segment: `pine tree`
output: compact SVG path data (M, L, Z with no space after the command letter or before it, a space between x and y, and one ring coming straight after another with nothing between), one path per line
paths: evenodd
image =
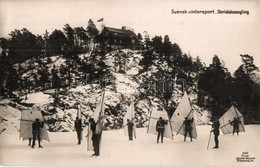
M19 77L17 73L17 71L12 65L8 65L7 68L6 72L4 76L5 87L9 96L9 97L13 97L14 96L13 92L16 91L19 86L22 86L18 84Z
M95 36L99 34L99 31L96 27L96 26L92 20L91 19L88 21L88 25L86 30L88 34L88 36L91 38L89 39L94 39Z
M258 94L257 88L259 88L259 86L251 80L249 76L251 72L258 69L259 68L254 65L254 60L252 56L248 55L240 55L243 63L234 73L236 86L238 91L238 93L240 96L240 105L246 113L246 122L250 122L254 117L256 114L258 110L259 113L258 104L256 101L257 97L259 97L259 92Z
M22 62L33 57L37 57L41 55L42 53L42 48L41 44L37 43L40 41L37 41L37 37L28 30L26 28L22 28L24 29L18 30L16 29L9 34L11 37L9 44L10 44L9 51L9 55L11 60L12 58L12 61L18 61Z
M212 60L212 62L200 76L198 83L198 88L199 90L202 94L199 96L204 95L208 100L208 104L203 104L205 105L209 107L210 107L213 112L213 115L220 116L225 112L228 107L230 107L231 102L230 98L232 98L234 93L235 92L230 92L230 88L234 86L235 85L229 84L232 79L230 74L227 69L223 66L219 58L215 55ZM200 99L203 97L199 97L200 101L201 102L206 100L204 100ZM201 91L205 92L203 93Z
M138 32L137 37L141 42L143 39L143 38L141 34L139 33Z
M55 29L51 34L48 39L47 41L48 43L48 47L47 49L48 55L57 55L62 54L64 53L64 49L66 44L66 37L62 31Z
M74 28L75 36L75 42L76 46L80 47L80 50L81 48L83 52L88 51L88 47L90 46L88 46L90 39L87 35L87 30L86 30L82 27L76 27Z

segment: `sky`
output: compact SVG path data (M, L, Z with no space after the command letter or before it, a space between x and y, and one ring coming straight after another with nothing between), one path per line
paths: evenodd
M103 17L105 26L117 28L124 26L133 28L136 33L142 33L146 30L152 38L156 35L162 36L169 35L171 42L176 43L180 46L183 52L189 54L193 57L199 56L206 65L210 64L214 55L217 55L223 61L230 72L234 72L242 62L239 54L248 54L254 57L256 66L260 67L260 1L254 0L234 0L230 1L222 0L218 1L212 0L194 0L196 1L186 0L179 1L171 0L87 0L0 0L0 37L8 37L8 34L15 29L19 29L26 28L33 33L41 35L47 30L51 32L55 29L62 29L65 24L69 24L72 27L82 26L86 29L89 18L91 18L99 29L102 23L96 21ZM191 14L187 13L183 14L176 14L171 11L186 11L188 12L192 10L205 10L210 11L214 10L214 14ZM247 11L242 14L217 14L218 10Z

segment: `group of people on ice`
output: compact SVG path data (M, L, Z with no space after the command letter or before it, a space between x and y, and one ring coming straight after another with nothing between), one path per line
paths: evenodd
M159 117L159 119L156 124L156 131L158 132L157 139L157 143L159 143L159 139L161 138L161 143L163 143L163 138L165 129L165 125L169 124L167 120L163 120L162 117ZM192 141L192 126L191 124L194 120L194 118L190 119L189 120L186 116L184 122L183 120L184 129L185 133L184 131L184 141L186 141L187 133L190 137L191 143Z
M212 125L212 128L211 133L212 131L214 135L215 147L212 148L217 149L219 148L219 139L218 139L220 132L220 123L218 119L215 119ZM239 134L239 124L241 124L240 120L238 118L234 117L233 120L234 121L230 121L229 119L229 124L233 126L233 136L235 132L236 133L237 133L238 136Z
M29 146L30 144L33 149L35 146L35 141L38 140L38 144L39 148L42 148L41 143L41 128L43 128L44 123L39 121L38 117L32 124L32 136L33 134L32 145L31 142L31 138L29 138ZM94 153L93 156L99 156L99 146L101 138L101 134L96 132L96 124L93 118L89 119L90 128L92 132L92 137L91 137L93 144L94 149ZM167 120L163 120L160 116L159 119L156 124L156 130L158 134L157 137L157 143L159 143L159 139L161 138L161 143L163 143L163 138L165 129L165 125L168 125L168 121ZM190 138L191 143L192 141L192 128L191 124L194 120L194 118L190 119L189 120L186 116L183 122L184 130L185 130L184 135L184 141L186 141L187 134ZM219 148L219 141L218 137L220 133L220 123L218 119L215 119L212 125L212 128L211 133L212 131L214 135L215 147L212 148ZM77 117L76 118L74 125L75 131L76 129L78 143L76 144L81 144L82 136L82 120ZM128 134L129 140L133 140L133 129L134 125L133 122L128 119L127 118L127 123L126 125L128 130ZM236 132L238 136L239 134L239 128L240 120L236 118L235 117L233 121L229 121L232 126L233 124L233 136Z
M159 143L159 139L161 138L161 143L163 143L164 129L165 131L165 124L166 126L168 122L167 120L163 120L161 116L157 122L156 127L156 131L158 132L157 139L157 143ZM217 149L219 148L219 139L218 139L220 132L220 123L218 119L216 119L213 121L212 128L211 133L212 131L214 135L215 147L212 148ZM184 122L183 120L184 132L184 143L186 140L187 134L189 135L190 139L191 143L192 141L192 128L191 124L194 120L194 118L190 119L189 120L186 116ZM241 124L240 120L238 118L234 117L233 121L231 121L229 120L230 125L234 126L233 127L233 136L236 132L238 136L239 134L239 124Z
M159 119L156 124L156 131L158 132L157 139L157 143L159 143L159 139L161 138L161 143L163 143L163 138L165 129L165 125L169 124L167 120L163 120L162 117L159 117ZM192 126L191 124L194 120L194 118L190 119L189 120L186 116L185 119L183 123L184 125L184 131L185 129L184 137L184 141L186 141L187 134L189 134L191 142L192 140Z
M170 131L171 133L170 137L173 137L172 130L176 131L184 136L184 142L186 141L186 137L189 136L191 143L194 137L196 140L197 135L193 115L191 107L187 109L182 106L189 106L187 95L185 92L184 104L182 101L179 105L181 109L179 111L178 106L174 114L171 119L167 119L167 114L164 112L158 113L160 114L154 117L150 116L150 118L155 119L153 122L154 126L152 127L157 134L157 143L163 143L163 139L166 130ZM242 114L238 112L233 105L220 119L216 119L213 121L212 128L210 134L213 132L214 136L215 146L214 148L219 148L219 140L220 128L224 134L230 134L233 127L233 136L236 132L238 136L240 131L244 131L243 126L242 127L239 125L243 123ZM88 150L93 150L94 152L93 156L100 156L100 143L102 134L103 124L103 108L104 94L103 94L93 115L89 120L89 126L88 133L86 137L88 137ZM43 119L41 116L41 122L38 115L35 120L31 125L32 130L32 134L24 135L29 131L23 128L20 128L24 130L20 132L20 136L29 139L30 144L33 149L35 146L35 141L38 140L39 148L42 148L41 143L42 136L41 131L45 132L44 139L48 141L48 136L46 128L44 126ZM128 108L124 118L125 123L124 128L127 129L129 140L133 140L133 137L136 137L134 119L135 119L134 108L134 102L132 101ZM77 137L78 143L76 144L81 144L82 138L82 131L83 129L82 124L80 106L74 123L74 127L77 133ZM27 111L22 113L21 123L21 127L27 126L29 122L33 122L30 120L25 119L33 116L33 112L35 114L36 112ZM236 115L231 122L230 120L230 115ZM186 113L182 114L184 109L186 109ZM178 127L171 127L174 125L178 125ZM170 124L170 130L168 125L168 124ZM31 143L31 138L32 140L32 146ZM167 130L166 125L168 128Z

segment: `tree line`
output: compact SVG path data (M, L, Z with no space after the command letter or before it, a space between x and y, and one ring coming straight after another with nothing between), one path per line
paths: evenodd
M156 97L161 100L163 106L171 116L178 105L174 100L175 92L169 89L173 86L180 83L179 79L185 80L184 89L189 93L193 92L197 93L197 100L196 104L201 107L212 111L214 116L221 116L234 103L246 117L246 121L251 122L256 120L260 120L260 105L258 102L260 98L259 86L250 79L250 73L259 68L254 65L254 60L252 56L246 54L240 55L242 63L235 72L231 74L217 55L213 55L212 62L209 66L205 65L198 56L194 58L190 55L182 52L178 44L171 42L169 36L165 35L163 39L161 36L147 37L143 38L139 32L137 37L142 43L142 48L138 51L142 54L142 58L139 64L141 68L138 75L142 75L147 72L151 71L154 66L159 69L150 76L146 76L149 81L156 81L157 89L152 89L148 91L140 93L140 98L146 98L151 95ZM13 92L24 89L39 89L51 85L46 88L58 88L71 86L73 75L89 74L83 78L88 77L88 81L100 78L111 74L105 62L105 55L112 50L104 46L92 49L94 44L93 41L99 32L92 20L90 19L86 28L80 27L73 28L68 24L64 25L63 30L55 30L50 33L46 31L43 35L36 35L25 29L11 31L9 39L1 38L0 43L3 50L0 57L1 67L0 71L1 83L1 95L8 96L13 96ZM48 72L48 65L52 60L50 56L62 55L67 61L58 68L54 67ZM115 56L115 61L119 68L119 73L126 73L122 67L127 55L119 51ZM41 67L28 77L20 77L27 71L34 68L35 64ZM77 57L81 53L90 53L92 51L90 57L90 63ZM28 61L26 69L19 65L14 67L14 63ZM4 52L8 49L8 55ZM105 45L101 41L100 45ZM46 61L42 60L47 57Z
M18 30L16 29L9 34L10 39L0 38L0 43L3 50L1 54L1 59L5 59L11 61L22 62L31 58L42 57L47 57L55 55L63 55L68 57L72 57L80 53L88 52L90 47L91 42L95 36L99 34L99 30L96 27L92 20L90 19L86 28L81 27L77 27L73 28L68 24L64 25L63 30L56 29L50 33L46 30L46 32L42 35L35 35L25 28ZM8 50L8 57L6 51L6 50Z
M148 96L153 95L157 97L161 100L163 106L169 114L171 116L175 110L177 105L174 99L175 92L169 89L175 84L183 84L177 79L181 79L185 82L183 86L188 93L197 92L197 99L196 104L201 108L209 110L213 113L213 117L220 117L233 105L239 108L245 117L246 123L251 122L256 122L260 120L260 105L259 101L260 97L260 86L249 78L251 73L252 72L260 69L254 65L254 57L247 54L240 55L242 64L235 70L234 74L231 74L225 66L224 61L220 60L218 56L214 55L212 59L212 63L208 66L205 65L198 56L194 58L182 52L181 48L175 43L171 43L168 34L163 38L160 36L156 36L150 40L151 39L145 39L145 47L142 52L143 58L140 63L143 68L141 72L149 71L151 66L157 66L158 71L151 76L147 76L149 81L156 79L156 83L157 89L151 90L149 92L141 93L141 96L147 97Z

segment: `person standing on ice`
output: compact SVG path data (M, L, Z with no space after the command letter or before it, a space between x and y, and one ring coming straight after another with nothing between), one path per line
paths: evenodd
M160 117L156 124L156 131L158 132L157 139L157 143L159 143L159 139L161 136L161 143L163 143L163 138L165 127L166 124L167 126L167 121L163 120L162 117Z
M237 135L239 135L239 126L240 122L239 119L234 117L233 121L229 123L232 125L233 125L233 136L236 131Z
M101 134L97 134L96 131L96 124L94 119L92 117L90 120L89 118L90 125L91 123L90 128L92 132L92 139L91 137L93 144L94 150L94 154L91 155L94 156L99 156L99 147L101 136Z
M185 119L183 123L184 125L184 132L185 130L184 137L184 141L185 143L187 134L189 134L191 142L192 142L192 125L191 125L194 120L194 118L193 118L189 120L186 116Z
M219 142L218 137L220 133L219 129L220 127L220 123L218 119L216 119L213 123L211 133L212 131L214 135L215 147L212 148L217 149L219 148Z
M32 127L33 140L31 148L34 148L35 144L35 141L37 137L39 148L42 148L40 141L41 143L41 128L43 128L44 122L40 122L38 118L37 119L36 117L35 122L33 122Z
M128 132L129 140L133 140L133 128L134 124L132 122L132 120L131 122L128 118L127 121Z
M81 144L81 140L82 130L82 120L78 118L80 117L76 117L75 124L74 126L77 133L78 144Z

